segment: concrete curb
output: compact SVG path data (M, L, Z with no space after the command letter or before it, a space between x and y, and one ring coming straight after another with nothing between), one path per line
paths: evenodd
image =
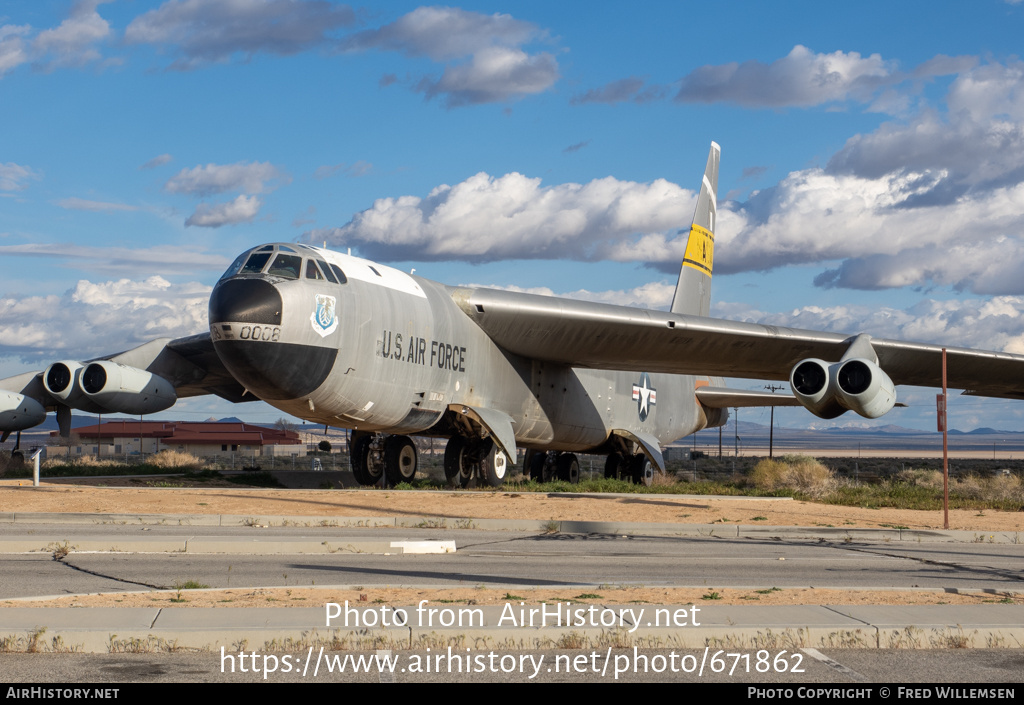
M664 615L689 611L677 605L583 605L576 603L563 608L593 609L592 618L566 614L559 625L553 616L542 626L540 617L534 616L534 623L510 623L509 614L520 614L518 605L479 607L446 605L438 607L430 619L417 612L417 605L388 606L406 611L406 625L381 627L381 607L359 603L360 615L344 626L340 617L327 627L326 608L36 608L6 607L0 614L0 636L11 650L72 651L103 653L225 649L225 653L252 650L304 653L309 648L360 650L382 648L505 648L509 649L631 647L766 649L775 654L807 647L907 649L942 648L1024 648L1024 605L853 607L817 606L703 606L696 611L697 625L649 627L647 617L662 609ZM643 607L644 623L638 626L623 616Z
M681 524L580 521L450 518L424 516L384 517L340 517L297 515L94 514L85 513L0 512L0 523L20 525L44 524L77 525L132 525L250 527L365 528L472 529L490 531L589 533L619 535L679 536L730 538L782 538L836 541L883 541L1024 544L1024 532L994 531L926 530L895 527L878 529L858 528L774 526L731 524ZM0 539L0 552L11 552L3 547L9 539Z

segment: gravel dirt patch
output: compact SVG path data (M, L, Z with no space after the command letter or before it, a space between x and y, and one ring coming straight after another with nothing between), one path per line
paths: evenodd
M117 514L223 514L255 517L281 515L326 518L394 516L421 516L442 519L489 518L699 524L736 524L809 527L942 529L942 512L846 507L776 499L713 499L691 496L575 496L507 491L454 492L448 491L340 490L268 490L237 488L204 488L102 487L78 481L45 482L37 489L27 480L0 480L0 511ZM555 600L613 604L640 602L654 604L877 605L962 604L1024 602L1024 595L1013 593L951 593L929 590L871 590L775 589L767 583L761 590L717 588L660 588L599 586L592 590L513 587L512 591L490 587L439 589L385 588L293 588L157 591L68 597L50 601L2 601L0 605L83 607L94 606L151 607L250 607L321 606L327 602L361 602L392 605L415 604L421 599L483 605L515 600L530 604ZM1024 530L1024 512L954 510L950 512L950 529L984 532Z
M859 508L777 499L717 499L680 495L583 496L507 491L453 492L449 491L339 490L268 490L241 488L119 488L55 481L44 482L35 489L28 480L0 480L0 511L138 514L224 514L257 517L261 515L331 517L421 516L442 519L481 518L699 524L736 524L809 527L943 529L942 511ZM1024 512L950 510L950 529L983 532L1024 530Z

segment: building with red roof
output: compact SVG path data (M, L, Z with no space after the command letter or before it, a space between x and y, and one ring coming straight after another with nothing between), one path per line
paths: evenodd
M72 436L67 443L69 455L124 455L138 453L151 454L166 450L174 450L198 456L227 456L237 452L248 456L261 455L303 454L305 449L297 432L237 422L178 422L123 420L114 420L95 425L78 427L72 430ZM55 431L49 435L57 437L59 432Z

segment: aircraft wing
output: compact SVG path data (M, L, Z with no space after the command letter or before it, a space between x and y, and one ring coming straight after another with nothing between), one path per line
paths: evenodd
M788 380L793 367L802 360L816 358L829 362L839 361L856 341L867 337L765 325L481 288L458 288L451 291L454 300L499 346L516 355L581 367L778 380ZM981 396L1024 399L1024 355L947 347L947 386ZM879 365L895 384L941 387L941 346L884 339L869 339Z
M127 351L84 361L85 364L107 360L150 372L170 382L178 398L215 394L233 402L243 401L244 389L229 373L216 354L209 334L205 333L178 339L162 338L153 340ZM43 372L23 374L0 380L0 389L21 393L36 399L46 407L51 408L58 406L63 402L47 392L42 379ZM249 395L244 400L255 399Z
M766 391L738 389L722 387L703 386L696 389L696 396L703 406L711 408L760 407L784 406L789 407L799 407L803 405L791 394L776 394Z

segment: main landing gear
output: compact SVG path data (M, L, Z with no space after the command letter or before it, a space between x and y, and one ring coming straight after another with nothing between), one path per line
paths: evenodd
M528 450L524 459L524 474L528 474L530 478L538 482L548 482L556 479L561 480L574 484L578 483L580 478L580 465L577 457L574 453L552 452Z
M352 438L350 453L351 468L358 484L369 486L379 484L383 476L389 486L413 481L417 469L418 457L416 446L408 436L396 435L385 436L371 433L355 433Z
M646 454L640 453L630 455L616 450L607 456L604 474L605 478L626 480L649 487L653 482L654 468Z
M450 438L446 446L444 457L444 471L449 484L455 487L466 487L475 476L490 487L498 487L503 483L510 467L508 456L498 448L491 437L480 439L468 439L462 436L456 435Z

